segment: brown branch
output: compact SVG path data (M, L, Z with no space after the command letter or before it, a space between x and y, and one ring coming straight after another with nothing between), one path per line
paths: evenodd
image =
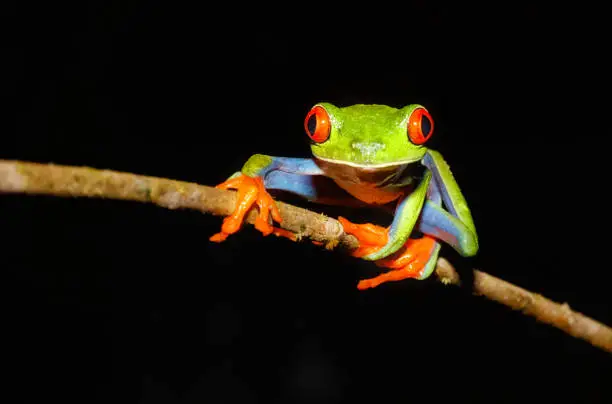
M562 330L568 334L584 340L597 347L612 353L612 328L604 324L571 309L567 303L559 304L539 294L531 292L501 279L478 270L474 269L472 289L475 294L481 295L516 310L522 311L526 315L532 316L541 322L546 323ZM461 282L458 273L447 260L441 257L438 261L435 274L442 283L460 286Z
M225 216L231 213L236 201L235 193L193 183L92 168L0 160L0 193L44 194L65 197L88 197L127 200L152 203L170 209L192 209L212 214ZM584 340L612 354L612 328L571 309L567 304L558 304L544 297L477 270L473 270L473 283L470 289L476 294L484 296L560 329L573 336ZM345 234L340 223L332 218L278 201L278 205L283 221L281 227L298 235L324 244L329 250L338 246L348 249L359 247L356 237ZM437 278L445 284L461 285L460 276L447 260L440 258L436 270ZM251 211L246 222L254 223L256 212Z

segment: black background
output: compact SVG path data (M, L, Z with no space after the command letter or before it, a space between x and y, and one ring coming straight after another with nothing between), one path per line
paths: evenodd
M473 266L572 307L607 324L612 324L610 289L608 181L609 91L605 40L592 9L586 21L575 13L518 2L485 7L462 3L452 6L421 2L408 5L358 4L336 11L324 2L278 6L191 3L82 1L73 3L24 3L6 9L8 32L3 65L10 69L3 77L4 114L0 158L104 168L215 185L237 170L254 153L300 157L309 153L302 124L309 107L322 99L340 105L374 102L398 107L415 102L427 105L437 124L431 146L444 154L469 202L481 240L479 256L473 260L460 260L446 247L442 253L460 267ZM222 244L209 243L208 237L219 229L222 218L128 202L5 195L0 198L0 227L6 238L1 247L4 291L3 364L9 371L7 398L15 394L24 401L171 403L326 403L366 401L374 403L452 400L463 402L610 402L610 354L490 301L429 281L394 282L366 292L356 291L356 282L377 272L373 265L305 243L262 237L249 226Z

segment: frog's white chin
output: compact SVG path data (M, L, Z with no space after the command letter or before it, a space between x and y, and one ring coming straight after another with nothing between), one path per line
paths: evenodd
M421 160L421 158L403 160L385 163L357 163L349 161L325 158L318 156L314 156L318 159L329 163L348 166L362 169L367 170L373 170L398 166L414 163Z

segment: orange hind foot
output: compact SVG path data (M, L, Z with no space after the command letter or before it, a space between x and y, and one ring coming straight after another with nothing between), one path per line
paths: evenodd
M361 280L358 284L358 289L363 290L376 287L383 283L391 281L397 281L410 278L419 278L427 264L435 248L435 239L428 235L418 239L409 239L397 252L375 262L377 266L390 269L390 271L369 279ZM354 236L359 240L360 246L351 252L352 256L360 258L377 251L388 243L388 228L381 227L370 223L362 224L355 224L342 217L337 218L344 228L345 232Z

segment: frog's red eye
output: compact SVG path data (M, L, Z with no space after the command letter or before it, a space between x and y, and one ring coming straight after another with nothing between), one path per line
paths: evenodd
M411 114L408 121L407 129L410 141L414 144L421 145L425 143L432 135L434 127L434 122L427 110L421 107L414 110Z
M327 140L329 137L331 129L331 123L327 111L321 106L316 105L312 108L307 115L304 122L304 127L306 132L312 141L316 143L321 143Z

